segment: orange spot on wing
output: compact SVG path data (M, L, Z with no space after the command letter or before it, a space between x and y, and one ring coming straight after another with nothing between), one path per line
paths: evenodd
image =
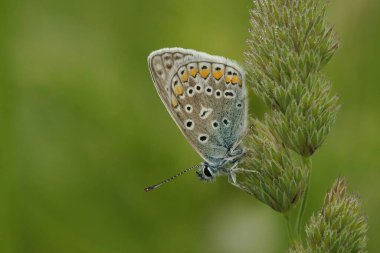
M184 91L184 89L182 85L178 85L174 87L174 91L175 95L182 95Z
M223 70L218 70L220 71L214 71L213 73L213 77L217 80L218 80L223 76L224 72Z
M207 78L210 73L210 70L208 69L203 69L200 71L200 75L203 77L201 78Z
M177 108L178 107L178 103L177 99L173 96L171 102L173 108Z
M189 73L185 72L184 73L181 77L181 81L183 82L187 82L188 80L188 74Z
M194 77L197 75L198 72L198 69L196 68L190 70L190 74L193 78Z
M234 75L231 80L232 85L233 84L237 84L239 81L240 80L238 76L236 75Z
M232 78L232 76L228 75L225 77L225 82L228 83L230 83Z

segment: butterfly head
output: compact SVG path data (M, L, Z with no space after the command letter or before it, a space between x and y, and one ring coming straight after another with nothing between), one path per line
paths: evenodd
M203 162L202 164L203 166L199 168L197 172L196 172L199 178L204 181L212 181L215 177L216 176L214 171L211 167L207 162Z

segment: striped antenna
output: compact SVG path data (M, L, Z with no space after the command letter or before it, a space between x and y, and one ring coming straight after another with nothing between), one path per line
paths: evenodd
M201 167L204 165L202 164L198 164L183 171L159 183L145 188L144 191L147 192L155 189L171 181L177 177L182 175L183 174L188 172L195 168Z

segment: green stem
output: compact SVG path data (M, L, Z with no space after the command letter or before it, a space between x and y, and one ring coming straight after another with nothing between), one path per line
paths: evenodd
M284 216L286 224L288 236L289 241L289 245L293 245L292 244L294 241L294 237L293 230L290 218L288 213L285 213Z
M311 170L311 159L309 158L305 158L305 161L308 167L309 171L306 187L305 185L305 191L302 198L299 210L297 216L295 226L298 235L298 239L301 239L303 225L304 213L306 208L309 190L310 186Z

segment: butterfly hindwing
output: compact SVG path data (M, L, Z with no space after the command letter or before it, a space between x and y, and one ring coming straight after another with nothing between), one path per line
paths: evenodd
M173 64L170 70L165 69L165 77L160 79L153 71L152 75L154 80L158 80L156 87L162 99L173 118L187 139L201 156L207 161L211 163L218 163L227 157L227 153L239 142L245 128L247 113L247 95L244 83L244 74L240 67L234 62L223 57L219 57L184 49L173 49L185 57ZM157 86L167 87L161 90Z

